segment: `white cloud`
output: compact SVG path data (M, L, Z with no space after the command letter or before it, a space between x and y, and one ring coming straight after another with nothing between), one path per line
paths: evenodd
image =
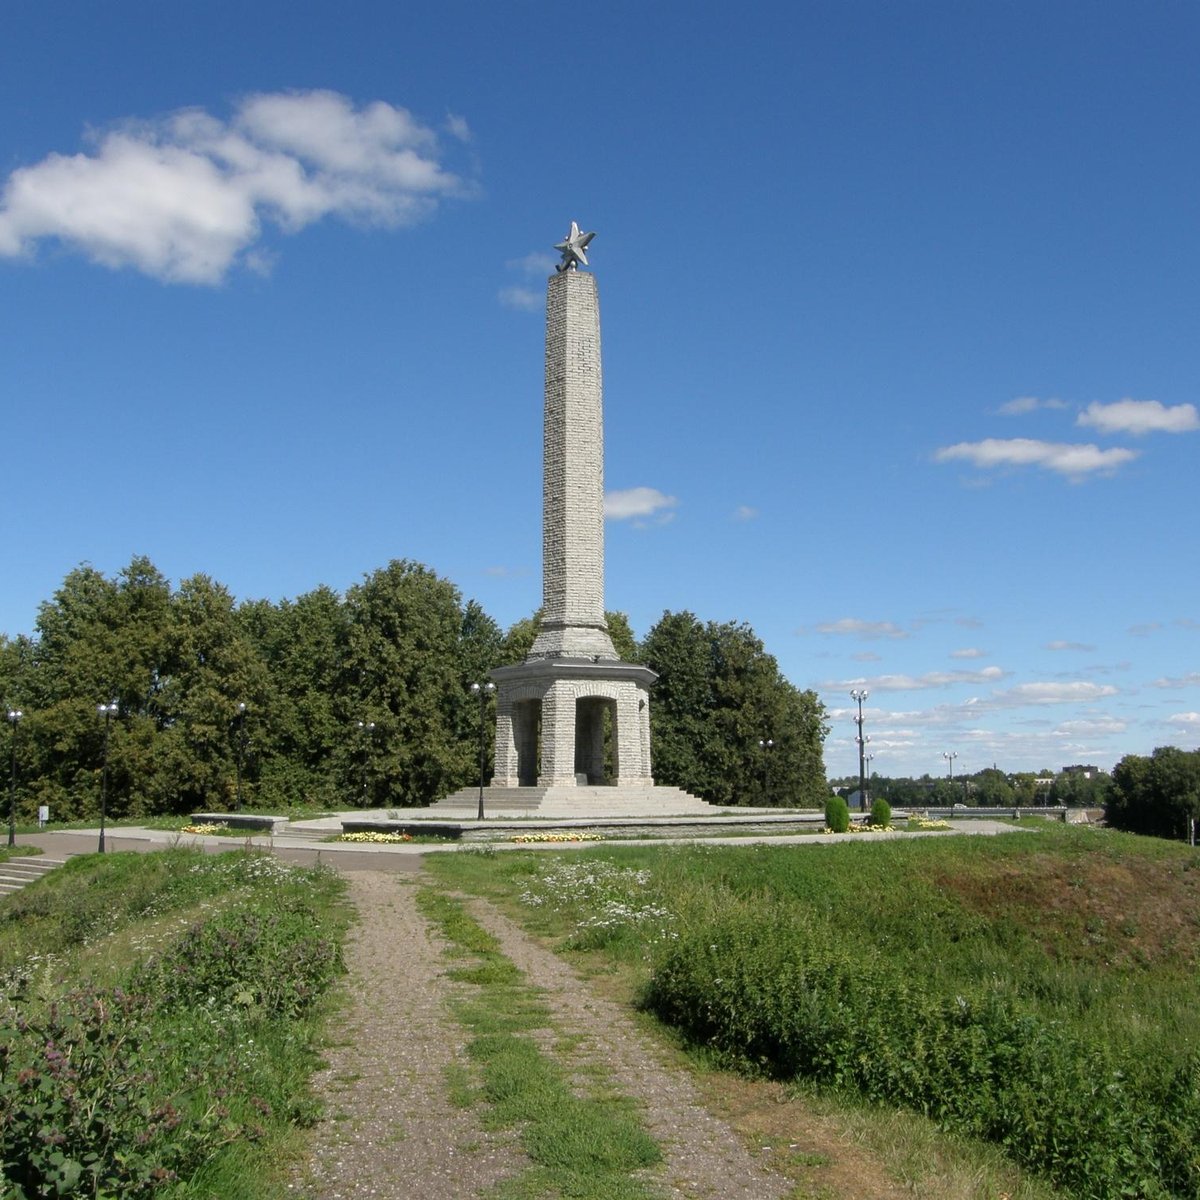
M1135 636L1146 636L1161 631L1163 627L1162 623L1158 621L1152 621L1133 625L1128 628L1128 633Z
M658 523L664 523L674 516L673 509L679 504L676 497L666 495L654 488L644 486L606 492L604 499L604 510L606 519L618 520L634 519L637 523L653 516Z
M1200 429L1200 416L1195 405L1189 403L1167 407L1158 401L1140 401L1126 398L1111 404L1090 403L1077 419L1077 424L1096 428L1105 433L1125 433L1141 435L1153 432L1182 433Z
M960 443L938 449L935 453L935 462L965 460L982 469L1005 467L1035 466L1059 473L1073 480L1079 480L1094 472L1111 473L1118 467L1136 458L1138 452L1123 448L1102 449L1092 444L1076 444L1054 443L1025 438L989 439L972 443Z
M447 114L445 125L448 132L460 141L466 143L471 141L473 136L466 119L458 114Z
M55 153L10 175L0 198L0 256L31 255L40 241L54 238L108 268L131 267L164 282L219 283L238 260L260 265L270 259L256 248L266 219L291 234L328 215L365 225L392 228L414 222L431 213L442 197L466 192L465 184L441 165L436 135L405 110L380 101L358 108L346 97L330 90L251 95L239 103L228 123L195 108L152 121L130 121L97 137L93 152L68 156Z
M956 659L976 659L986 657L987 652L981 649L973 647L967 647L952 651L950 657Z
M996 683L1009 674L998 667L988 667L978 671L927 672L919 676L904 674L887 674L868 679L847 680L821 684L822 688L843 690L863 686L878 691L906 691L948 687L963 684Z
M1039 409L1062 409L1068 407L1064 401L1054 398L1044 400L1030 396L1016 398L1000 406L997 410L998 414L1008 416L1024 415Z
M1177 689L1196 686L1200 686L1200 672L1191 672L1179 677L1163 677L1154 681L1152 686L1163 689Z
M1070 737L1092 737L1112 735L1123 733L1128 729L1126 721L1113 717L1096 717L1062 722L1057 726L1055 732Z
M990 703L996 705L1010 706L1029 704L1087 703L1116 695L1119 691L1115 686L1076 681L1072 682L1045 682L1022 684L1002 692L993 693Z
M537 276L546 276L553 272L558 261L554 256L548 253L535 251L520 258L508 260L505 264L508 269L516 270L528 275Z
M524 311L535 311L540 310L543 304L543 297L540 293L528 288L514 285L501 288L497 296L503 306Z
M816 625L816 631L823 634L855 636L870 640L883 638L898 639L908 638L909 633L891 622L883 621L868 621L852 618L842 618L836 621Z
M1050 651L1065 651L1094 652L1097 648L1093 645L1062 640L1055 640L1046 644L1044 648Z
M1176 724L1189 729L1196 729L1200 730L1200 712L1182 712L1169 716L1168 721L1173 724Z
M753 506L745 505L739 505L734 511L733 515L735 520L742 522L753 520L759 516L759 510Z

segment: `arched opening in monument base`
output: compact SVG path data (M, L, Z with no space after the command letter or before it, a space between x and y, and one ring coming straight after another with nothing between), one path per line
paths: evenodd
M575 756L574 767L577 784L596 786L610 783L618 777L618 765L616 759L616 732L617 706L615 700L602 697L586 697L578 700L576 708L575 733Z
M517 758L518 786L532 787L537 785L541 767L541 744L542 702L538 700L522 700L514 703L512 713L513 732Z

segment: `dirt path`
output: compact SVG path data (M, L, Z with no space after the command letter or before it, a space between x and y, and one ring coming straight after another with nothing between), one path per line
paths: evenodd
M528 1164L512 1134L483 1131L477 1110L454 1107L448 1096L446 1069L452 1065L466 1066L463 1029L454 1023L446 1006L456 986L444 976L443 944L416 909L410 880L390 873L360 871L346 876L359 919L347 950L348 1002L341 1030L314 1085L326 1106L326 1116L312 1132L310 1163L293 1184L293 1194L326 1200L356 1197L457 1200L478 1196ZM728 1126L707 1113L686 1073L659 1065L651 1045L616 1004L593 995L565 964L485 903L472 901L471 913L500 939L504 952L545 995L557 1032L578 1039L566 1067L579 1072L590 1062L604 1065L620 1090L643 1103L645 1125L662 1146L666 1163L660 1180L665 1196L737 1200L779 1200L792 1186L751 1154Z
M329 1065L314 1080L314 1088L326 1105L325 1117L312 1132L309 1166L294 1182L291 1193L320 1200L373 1196L379 1200L466 1200L519 1170L526 1162L511 1134L483 1131L473 1110L456 1107L449 1101L446 1071L453 1064L466 1068L462 1029L452 1021L446 1006L449 984L444 975L443 945L415 908L412 876L380 871L347 872L350 899L360 916L347 946L348 1004L326 1058Z

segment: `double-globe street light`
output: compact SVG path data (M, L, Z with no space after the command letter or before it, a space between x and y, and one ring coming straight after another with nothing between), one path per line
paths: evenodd
M471 692L478 695L479 701L479 784L477 820L484 821L484 793L486 762L485 727L485 708L488 695L495 691L495 684L490 681L483 684L474 681L470 687Z
M246 702L238 702L235 720L236 727L235 744L236 772L236 788L235 811L240 812L242 808L242 787L243 765L245 750L245 722L247 707Z
M850 694L852 699L857 702L857 715L855 719L858 731L856 740L858 745L859 765L859 786L860 810L865 811L867 807L865 760L865 746L869 738L864 737L863 730L863 704L869 695L869 690L864 689L853 689Z
M8 847L15 847L15 812L17 735L19 723L24 714L21 710L8 709L6 717L12 727L10 762L10 795L8 833Z
M357 725L361 738L361 780L362 806L365 810L368 806L368 756L370 739L375 727L375 722L358 720Z
M118 714L118 703L115 699L106 704L102 703L96 707L98 714L104 718L104 735L102 785L100 811L100 822L98 852L104 853L106 849L105 833L108 775L109 739L111 718Z
M958 757L957 751L942 752L942 757L947 761L949 774L949 800L952 808L954 804L953 767L954 760Z
M768 803L769 791L769 771L770 753L775 745L772 738L759 739L758 745L763 757L762 778L763 797L764 805Z

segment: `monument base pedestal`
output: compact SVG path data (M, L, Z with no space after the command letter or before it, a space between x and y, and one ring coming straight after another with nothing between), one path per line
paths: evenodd
M489 817L571 818L620 817L656 817L710 815L723 810L680 789L662 786L564 786L560 787L485 787L483 791L485 815ZM430 816L451 819L474 818L478 810L479 787L463 789L433 804L423 811Z

